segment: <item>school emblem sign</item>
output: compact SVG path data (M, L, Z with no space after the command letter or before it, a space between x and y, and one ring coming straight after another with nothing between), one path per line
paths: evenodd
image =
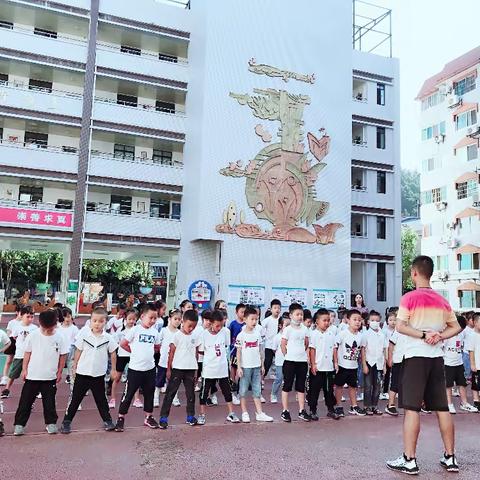
M223 223L216 226L216 232L227 234L235 234L241 237L270 240L277 240L324 244L334 243L336 230L344 225L337 223L330 223L323 226L317 223L326 213L330 204L316 199L315 184L320 173L327 165L323 160L329 154L330 138L322 127L320 138L316 138L311 132L307 133L309 151L305 150L303 134L303 109L310 104L310 98L306 95L291 94L285 90L265 89L253 89L253 95L230 93L230 97L234 98L242 106L248 106L256 118L280 123L277 134L281 142L272 143L272 136L262 123L255 126L255 132L266 144L244 168L241 161L231 163L219 171L223 175L236 178L246 177L245 193L248 206L253 210L257 218L269 221L273 226L272 230L266 231L256 224L245 223L244 211L240 211L237 219L237 210L233 201L223 213ZM249 63L251 72L313 83L314 76L297 74L265 65L257 64L253 58Z

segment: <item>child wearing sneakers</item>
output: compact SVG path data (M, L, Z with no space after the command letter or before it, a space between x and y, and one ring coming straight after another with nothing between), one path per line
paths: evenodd
M9 347L11 344L11 342L7 334L2 330L0 330L0 353L4 353ZM2 420L0 416L0 437L4 435L5 434L4 425ZM0 413L3 413L3 410L0 409Z
M186 310L183 314L181 328L176 332L171 341L166 374L168 382L167 389L161 409L159 424L161 429L168 429L168 418L173 400L177 393L181 383L183 382L187 401L186 410L187 416L186 423L192 426L197 425L198 421L195 415L195 385L197 380L198 358L199 347L201 342L199 335L193 333L198 323L198 314L193 310Z
M113 380L120 376L116 369L116 352L118 345L112 336L104 331L107 320L107 311L99 306L92 311L89 330L84 329L77 339L75 346L76 347L72 369L74 377L74 383L71 395L61 427L61 433L67 434L71 433L71 424L83 399L90 389L103 423L105 431L112 431L116 429L109 411L109 407L105 393L105 379L110 357L111 361L111 376Z
M223 328L223 323L224 319L222 313L218 311L212 311L210 317L209 322L210 326L209 329L204 331L201 337L201 343L198 351L203 352L204 358L202 376L202 383L200 393L200 414L198 418L198 424L201 425L205 424L206 418L206 406L209 393L218 380L218 382L226 403L228 412L227 421L234 423L238 423L239 419L233 410L232 403L232 394L228 374L228 359L226 347L230 344L230 340Z
M0 381L0 385L5 386L8 381L8 374L9 370L14 358L15 350L15 338L11 335L15 327L20 324L20 314L22 306L17 303L15 305L15 318L10 320L7 325L6 330L7 335L10 339L10 343L9 347L5 351L6 359L3 371L2 379L1 377Z
M390 345L390 339L395 331L396 313L390 311L387 315L387 320L384 325L382 329L387 341L388 345ZM387 366L385 374L383 380L382 391L380 395L380 400L389 400L389 389L391 381L391 367L388 361L388 353L387 354ZM388 346L386 351L388 352Z
M330 328L330 314L328 310L324 309L320 309L314 314L314 319L316 326L316 330L312 332L309 345L310 372L307 399L310 411L311 420L318 421L317 408L320 391L323 390L326 404L328 411L327 416L336 420L340 418L334 410L335 405L334 388L334 375L333 352L336 336Z
M73 322L72 313L71 308L65 307L60 310L62 310L63 322L59 324L58 329L59 333L63 335L66 342L70 349L67 358L66 364L67 368L67 372L66 383L69 384L71 379L73 362L75 350L75 343L79 330L77 326Z
M286 422L291 422L291 417L288 407L288 396L295 382L295 390L297 394L299 410L299 418L304 421L310 421L310 417L305 408L305 387L308 370L308 358L307 353L309 342L310 331L303 323L303 307L297 303L292 303L289 308L290 325L283 330L282 337L281 348L285 358L283 366L283 373L284 381L282 389L282 404L283 410L281 416L282 420Z
M232 321L228 327L230 331L231 342L230 349L230 372L233 392L233 404L238 405L240 402L238 394L239 388L239 383L237 380L237 358L236 341L237 335L241 332L245 325L244 314L246 307L243 303L236 304L236 319Z
M276 336L275 336L271 345L274 351L275 379L272 385L272 389L270 401L275 405L278 401L278 396L280 392L281 387L283 383L283 373L284 355L281 348L281 340L283 331L290 323L290 319L282 316L278 320L278 332Z
M154 429L158 428L158 424L153 416L153 401L156 371L155 367L154 352L159 349L160 343L160 337L155 325L157 318L157 309L153 303L148 303L143 305L140 316L140 323L128 331L120 345L123 349L130 352L130 358L125 391L119 409L119 414L115 429L118 432L123 432L124 428L125 415L127 414L131 403L138 389L142 388L144 400L144 410L145 414L144 425Z
M451 414L456 414L456 410L452 400L452 389L454 386L458 387L461 400L460 409L472 413L477 413L478 409L468 403L466 390L467 384L463 362L463 355L465 335L464 332L466 325L466 318L463 316L457 316L457 320L462 330L459 334L444 341L444 352L445 374L447 394L448 403L448 407Z
M272 422L273 418L265 414L262 409L261 402L261 380L264 369L263 349L261 348L262 336L260 329L256 328L258 320L258 314L256 309L252 307L246 307L244 313L244 322L245 326L236 338L236 346L239 383L239 389L242 414L242 422L246 423L250 423L250 418L247 408L246 397L251 386L253 399L256 410L256 420L260 422Z
M22 435L31 413L33 404L37 395L41 392L46 429L49 434L56 434L58 430L56 424L58 418L56 410L55 398L57 389L56 385L60 382L69 348L64 339L57 331L58 314L55 310L49 309L39 314L40 327L28 335L25 341L22 377L25 381L22 390L14 422L14 435Z
M391 369L391 373L388 397L388 402L384 412L392 416L398 416L398 412L395 400L398 393L402 374L402 368L404 357L404 348L405 336L399 333L395 330L389 339L389 343L387 355L387 364Z
M369 329L363 333L365 343L364 352L362 356L362 365L364 376L364 402L365 410L367 415L382 415L382 413L378 408L378 404L383 377L386 368L386 364L388 341L384 334L380 328L380 321L381 317L379 313L372 310L369 315Z
M468 336L468 343L466 346L466 350L468 350L470 357L470 365L472 373L472 389L474 402L474 406L480 411L480 400L479 396L480 388L480 313L474 313L473 315L474 331Z
M358 377L357 372L360 355L364 355L364 349L365 343L360 329L362 325L362 317L360 312L355 309L347 311L346 316L348 327L338 333L334 350L334 366L336 373L335 382L336 388L335 392L337 405L341 402L344 384L348 385L349 394L351 405L349 413L353 415L366 416L365 410L359 407L357 403L357 395ZM337 407L335 410L338 415L344 418L344 411L343 407Z
M37 326L33 324L34 314L32 307L28 306L23 306L20 311L20 323L14 324L11 335L15 340L15 352L13 361L10 367L6 387L1 393L0 398L8 398L10 395L10 390L14 380L19 378L23 369L24 349L26 340L30 334L38 328Z

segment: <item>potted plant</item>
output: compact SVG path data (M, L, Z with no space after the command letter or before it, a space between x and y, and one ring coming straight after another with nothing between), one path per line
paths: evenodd
M140 291L143 295L147 295L152 292L153 288L153 281L151 269L149 262L141 262L140 271L140 279L141 277L140 286Z

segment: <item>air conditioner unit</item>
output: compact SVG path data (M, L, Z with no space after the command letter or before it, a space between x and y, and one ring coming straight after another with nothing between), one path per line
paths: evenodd
M435 141L437 144L444 143L445 138L445 134L441 134L436 136L435 137Z
M459 245L459 241L456 239L451 239L447 241L447 247L451 249L455 248Z
M445 202L441 201L443 202L438 202L435 204L438 211L442 211L446 209L447 205L447 202Z
M447 271L441 271L439 272L438 273L438 279L442 281L444 281L448 280L449 276L449 275Z
M462 98L457 95L453 93L447 95L447 103L450 109L451 108L455 107L458 105L462 103Z

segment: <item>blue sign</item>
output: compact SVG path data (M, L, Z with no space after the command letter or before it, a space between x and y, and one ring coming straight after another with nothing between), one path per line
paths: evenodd
M202 280L197 280L191 284L188 290L188 296L189 300L197 305L199 309L203 310L209 308L211 303L213 299L213 289L209 282Z

